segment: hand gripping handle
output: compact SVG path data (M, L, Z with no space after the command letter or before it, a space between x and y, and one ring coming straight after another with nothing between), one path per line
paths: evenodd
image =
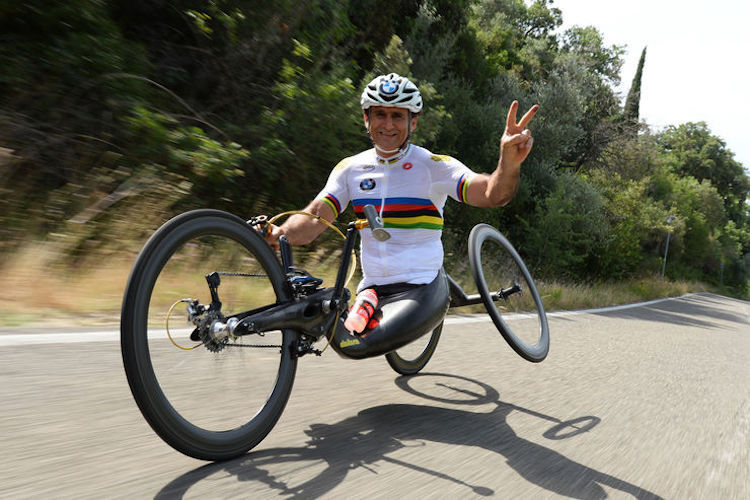
M383 220L379 216L374 206L372 205L366 205L364 208L364 213L368 221L370 227L372 231L373 237L379 241L387 241L392 236L385 230Z

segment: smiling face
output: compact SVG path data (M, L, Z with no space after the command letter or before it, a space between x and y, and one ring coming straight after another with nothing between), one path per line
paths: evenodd
M384 157L389 157L399 153L397 151L407 138L409 133L409 110L403 108L374 106L370 108L369 121L366 112L364 115L365 126L366 126L379 154ZM416 128L418 119L418 115L413 115L411 119L411 131L413 132Z

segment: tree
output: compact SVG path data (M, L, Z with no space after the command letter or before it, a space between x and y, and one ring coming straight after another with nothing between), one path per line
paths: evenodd
M746 201L750 192L750 179L740 163L734 159L734 155L722 139L712 134L705 122L691 122L675 126L668 126L658 137L658 142L668 155L673 170L679 174L693 177L699 181L708 180L716 189L723 200L728 218L743 226L747 223L747 212Z
M563 164L571 167L576 171L597 158L606 147L620 132L613 119L620 113L620 103L612 88L619 83L619 74L622 63L623 48L616 46L604 46L602 34L595 28L590 26L584 28L576 26L565 32L562 39L562 47L555 60L557 67L563 69L574 79L578 94L583 104L577 123L584 132L575 148L571 149L562 159Z
M627 96L623 113L625 121L632 126L637 126L639 119L639 109L641 94L641 84L646 52L646 47L644 47L638 63L637 69Z

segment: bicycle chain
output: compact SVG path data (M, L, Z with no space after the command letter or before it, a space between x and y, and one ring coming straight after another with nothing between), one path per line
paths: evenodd
M252 273L230 272L217 272L218 275L223 276L249 277L267 277L267 275L266 274L258 273Z
M227 346L225 347L234 347L255 348L281 348L284 346L280 345L255 345L243 344L229 343L225 345Z

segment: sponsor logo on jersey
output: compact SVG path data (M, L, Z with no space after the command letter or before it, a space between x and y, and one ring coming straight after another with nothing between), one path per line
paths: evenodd
M368 191L374 189L376 185L376 183L374 179L366 179L360 182L360 189L364 191Z
M413 166L414 165L410 162L408 162L404 164L402 168L405 170L410 170Z
M436 162L440 162L442 161L446 162L452 159L451 158L451 157L447 155L441 155L433 154L432 156L431 154L431 159Z
M362 171L366 172L371 171L372 171L376 168L375 165L366 165L362 166Z
M342 160L334 167L333 172L335 172L343 169L347 167L351 162L351 158L346 158Z

